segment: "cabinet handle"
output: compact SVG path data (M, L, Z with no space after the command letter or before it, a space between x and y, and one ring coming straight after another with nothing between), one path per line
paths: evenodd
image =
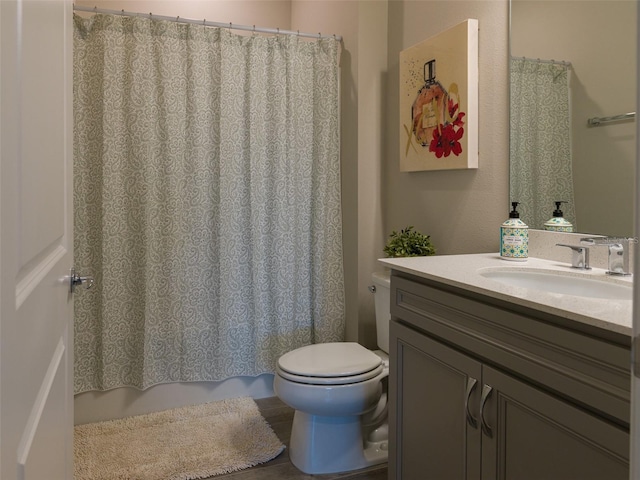
M469 405L470 397L477 384L477 380L471 377L467 377L467 382L465 402L465 409L467 422L474 428L477 429L478 424L477 419L473 417L469 409Z
M488 398L491 395L493 388L486 384L483 386L481 398L480 411L481 427L483 432L490 438L492 438L493 434L492 428L486 421L484 413L485 405Z

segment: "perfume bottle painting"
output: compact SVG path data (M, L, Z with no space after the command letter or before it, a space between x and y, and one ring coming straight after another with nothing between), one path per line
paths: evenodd
M478 168L477 67L477 20L468 20L401 51L399 61L399 98L400 120L399 124L400 146L400 171L446 170Z
M465 113L460 111L459 104L460 97L457 84L452 82L448 91L435 79L435 70L436 60L432 59L424 64L424 86L420 89L411 109L413 130L416 140L422 147L428 147L429 152L435 153L436 158L448 157L452 154L458 157L462 152L461 140L464 133L464 119Z
M435 68L436 62L434 58L424 64L424 76L425 84L419 91L417 96L412 106L412 110L413 132L418 143L423 146L428 146L433 138L433 132L439 125L444 123L445 102L448 96L446 91L442 86L435 78Z

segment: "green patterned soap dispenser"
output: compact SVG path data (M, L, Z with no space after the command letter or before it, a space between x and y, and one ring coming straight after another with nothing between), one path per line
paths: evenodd
M553 212L553 217L544 224L544 228L548 231L565 232L569 233L573 232L573 225L567 220L563 217L563 213L561 209L561 203L568 203L565 201L555 201L556 208Z
M519 213L515 210L519 202L512 202L512 206L513 210L509 213L509 217L501 226L500 257L503 259L513 261L526 261L528 258L528 227L519 217Z

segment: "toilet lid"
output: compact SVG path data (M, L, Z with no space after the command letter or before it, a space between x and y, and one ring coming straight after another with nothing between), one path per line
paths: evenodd
M278 365L282 371L300 376L317 377L347 377L362 374L374 370L381 365L382 361L379 356L355 342L337 342L310 345L296 349L285 354L278 359Z

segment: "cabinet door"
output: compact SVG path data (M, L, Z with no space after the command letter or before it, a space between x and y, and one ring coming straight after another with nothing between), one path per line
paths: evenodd
M627 479L629 474L628 456L629 440L628 432L580 408L487 366L483 366L483 389L488 395L483 412L487 428L483 428L482 449L482 478L488 480L514 479L523 480L603 480Z
M392 322L390 333L391 337L390 406L390 458L389 479L406 480L444 479L449 480L470 480L479 479L480 469L480 445L481 437L478 423L481 364L477 361L396 322Z

